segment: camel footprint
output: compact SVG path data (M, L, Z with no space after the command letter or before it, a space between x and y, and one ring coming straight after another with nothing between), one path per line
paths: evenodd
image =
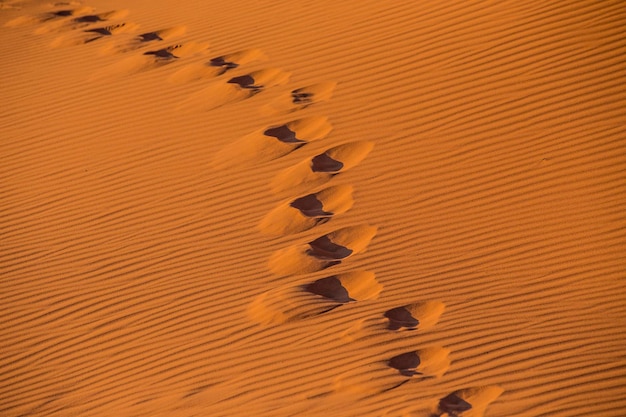
M390 330L394 333L413 331L423 332L433 328L438 322L445 309L445 304L439 301L421 301L410 304L393 308L387 311L380 317L374 317L360 320L341 333L341 337L348 342L352 342L360 340L368 340L373 333L381 334L382 329Z
M276 175L271 185L273 192L276 193L286 190L300 190L321 185L330 180L333 176L346 171L359 164L370 152L373 148L373 143L368 141L358 141L347 143L327 149L326 151L311 158L308 158Z
M382 286L377 281L374 272L359 270L357 271L345 272L316 280L300 286L288 286L278 287L265 292L256 297L248 307L248 314L253 321L264 325L277 324L304 319L326 313L348 303L376 299L382 290Z
M450 367L449 349L438 346L436 347L429 347L410 351L399 354L392 357L386 362L388 366L398 371L401 376L412 378L413 377L432 377L441 378ZM401 382L408 382L408 378Z
M332 131L332 126L326 117L320 116L312 116L294 120L278 125L269 126L251 133L225 146L214 157L211 165L215 168L224 168L234 164L259 163L273 160L288 154L310 142L325 138Z
M183 35L186 31L186 26L175 26L173 27L164 28L154 31L141 33L131 39L127 39L116 44L110 44L101 50L105 53L123 53L143 48L161 42L169 41Z
M431 415L431 417L482 417L487 407L499 397L504 391L500 386L494 385L489 386L484 386L472 387L458 390L440 399L437 405Z
M155 49L144 52L140 55L135 55L119 61L102 69L94 75L95 79L107 76L123 75L124 74L128 75L164 66L178 61L179 59L192 57L198 55L203 55L207 53L209 45L207 42L188 42L170 45L159 49Z
M403 350L387 359L356 361L350 370L339 375L334 378L331 391L325 394L342 393L347 393L369 395L377 394L396 389L410 382L418 382L427 379L441 379L450 368L450 350L442 346L435 345Z
M244 100L252 97L272 87L287 83L291 74L278 68L266 68L242 75L233 77L226 81L216 80L203 89L194 94L181 104L181 108L196 108L202 110L209 110L220 107L227 104Z
M270 270L275 274L281 276L293 274L304 274L319 271L341 263L345 259L365 251L376 233L378 228L365 224L341 228L321 236L307 243L294 245L285 248L277 251L271 255L268 265Z
M52 47L62 47L71 46L89 43L124 33L132 33L137 29L138 25L130 22L124 22L111 25L103 26L83 30L82 32L61 35L54 39L51 44Z
M266 114L273 114L288 113L304 109L314 104L329 100L332 96L337 83L335 82L323 82L306 86L292 90L290 93L281 95L264 106L261 111Z
M259 224L260 231L266 234L276 236L296 233L311 229L319 224L325 223L335 216L346 212L353 206L353 187L349 185L336 185L290 200L279 205L265 216Z
M197 80L213 78L244 65L256 62L266 61L267 57L259 49L247 49L212 58L209 62L203 63L196 63L187 65L174 73L167 79L173 83L183 83Z
M388 330L426 330L432 328L439 320L445 309L445 305L441 302L437 301L426 301L422 302L418 302L390 309L383 314L388 320Z

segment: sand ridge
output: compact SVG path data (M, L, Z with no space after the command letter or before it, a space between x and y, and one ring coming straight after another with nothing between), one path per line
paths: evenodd
M624 407L626 295L624 288L625 122L624 64L626 15L620 2L420 2L258 2L173 4L167 1L0 1L0 48L3 109L0 115L1 152L0 295L4 305L0 347L0 415L266 416L622 416Z

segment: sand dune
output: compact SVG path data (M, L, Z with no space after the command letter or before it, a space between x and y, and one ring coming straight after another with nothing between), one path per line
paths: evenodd
M626 405L626 288L626 173L626 12L621 1L402 1L398 2L274 1L207 2L2 0L0 6L1 97L0 128L0 282L3 319L0 325L0 416L313 416L526 417L623 416Z

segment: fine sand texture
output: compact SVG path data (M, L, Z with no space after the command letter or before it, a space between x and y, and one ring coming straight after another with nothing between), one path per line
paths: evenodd
M626 408L626 10L623 1L403 0L394 1L280 0L196 1L144 0L0 0L0 417L306 416L317 417L624 417Z

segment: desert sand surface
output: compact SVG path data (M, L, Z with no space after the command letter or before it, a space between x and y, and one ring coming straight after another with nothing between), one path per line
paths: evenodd
M56 2L0 0L0 234L0 416L36 416L313 416L522 417L625 416L626 402L626 12L623 1L432 1L241 0L237 1L100 0Z

